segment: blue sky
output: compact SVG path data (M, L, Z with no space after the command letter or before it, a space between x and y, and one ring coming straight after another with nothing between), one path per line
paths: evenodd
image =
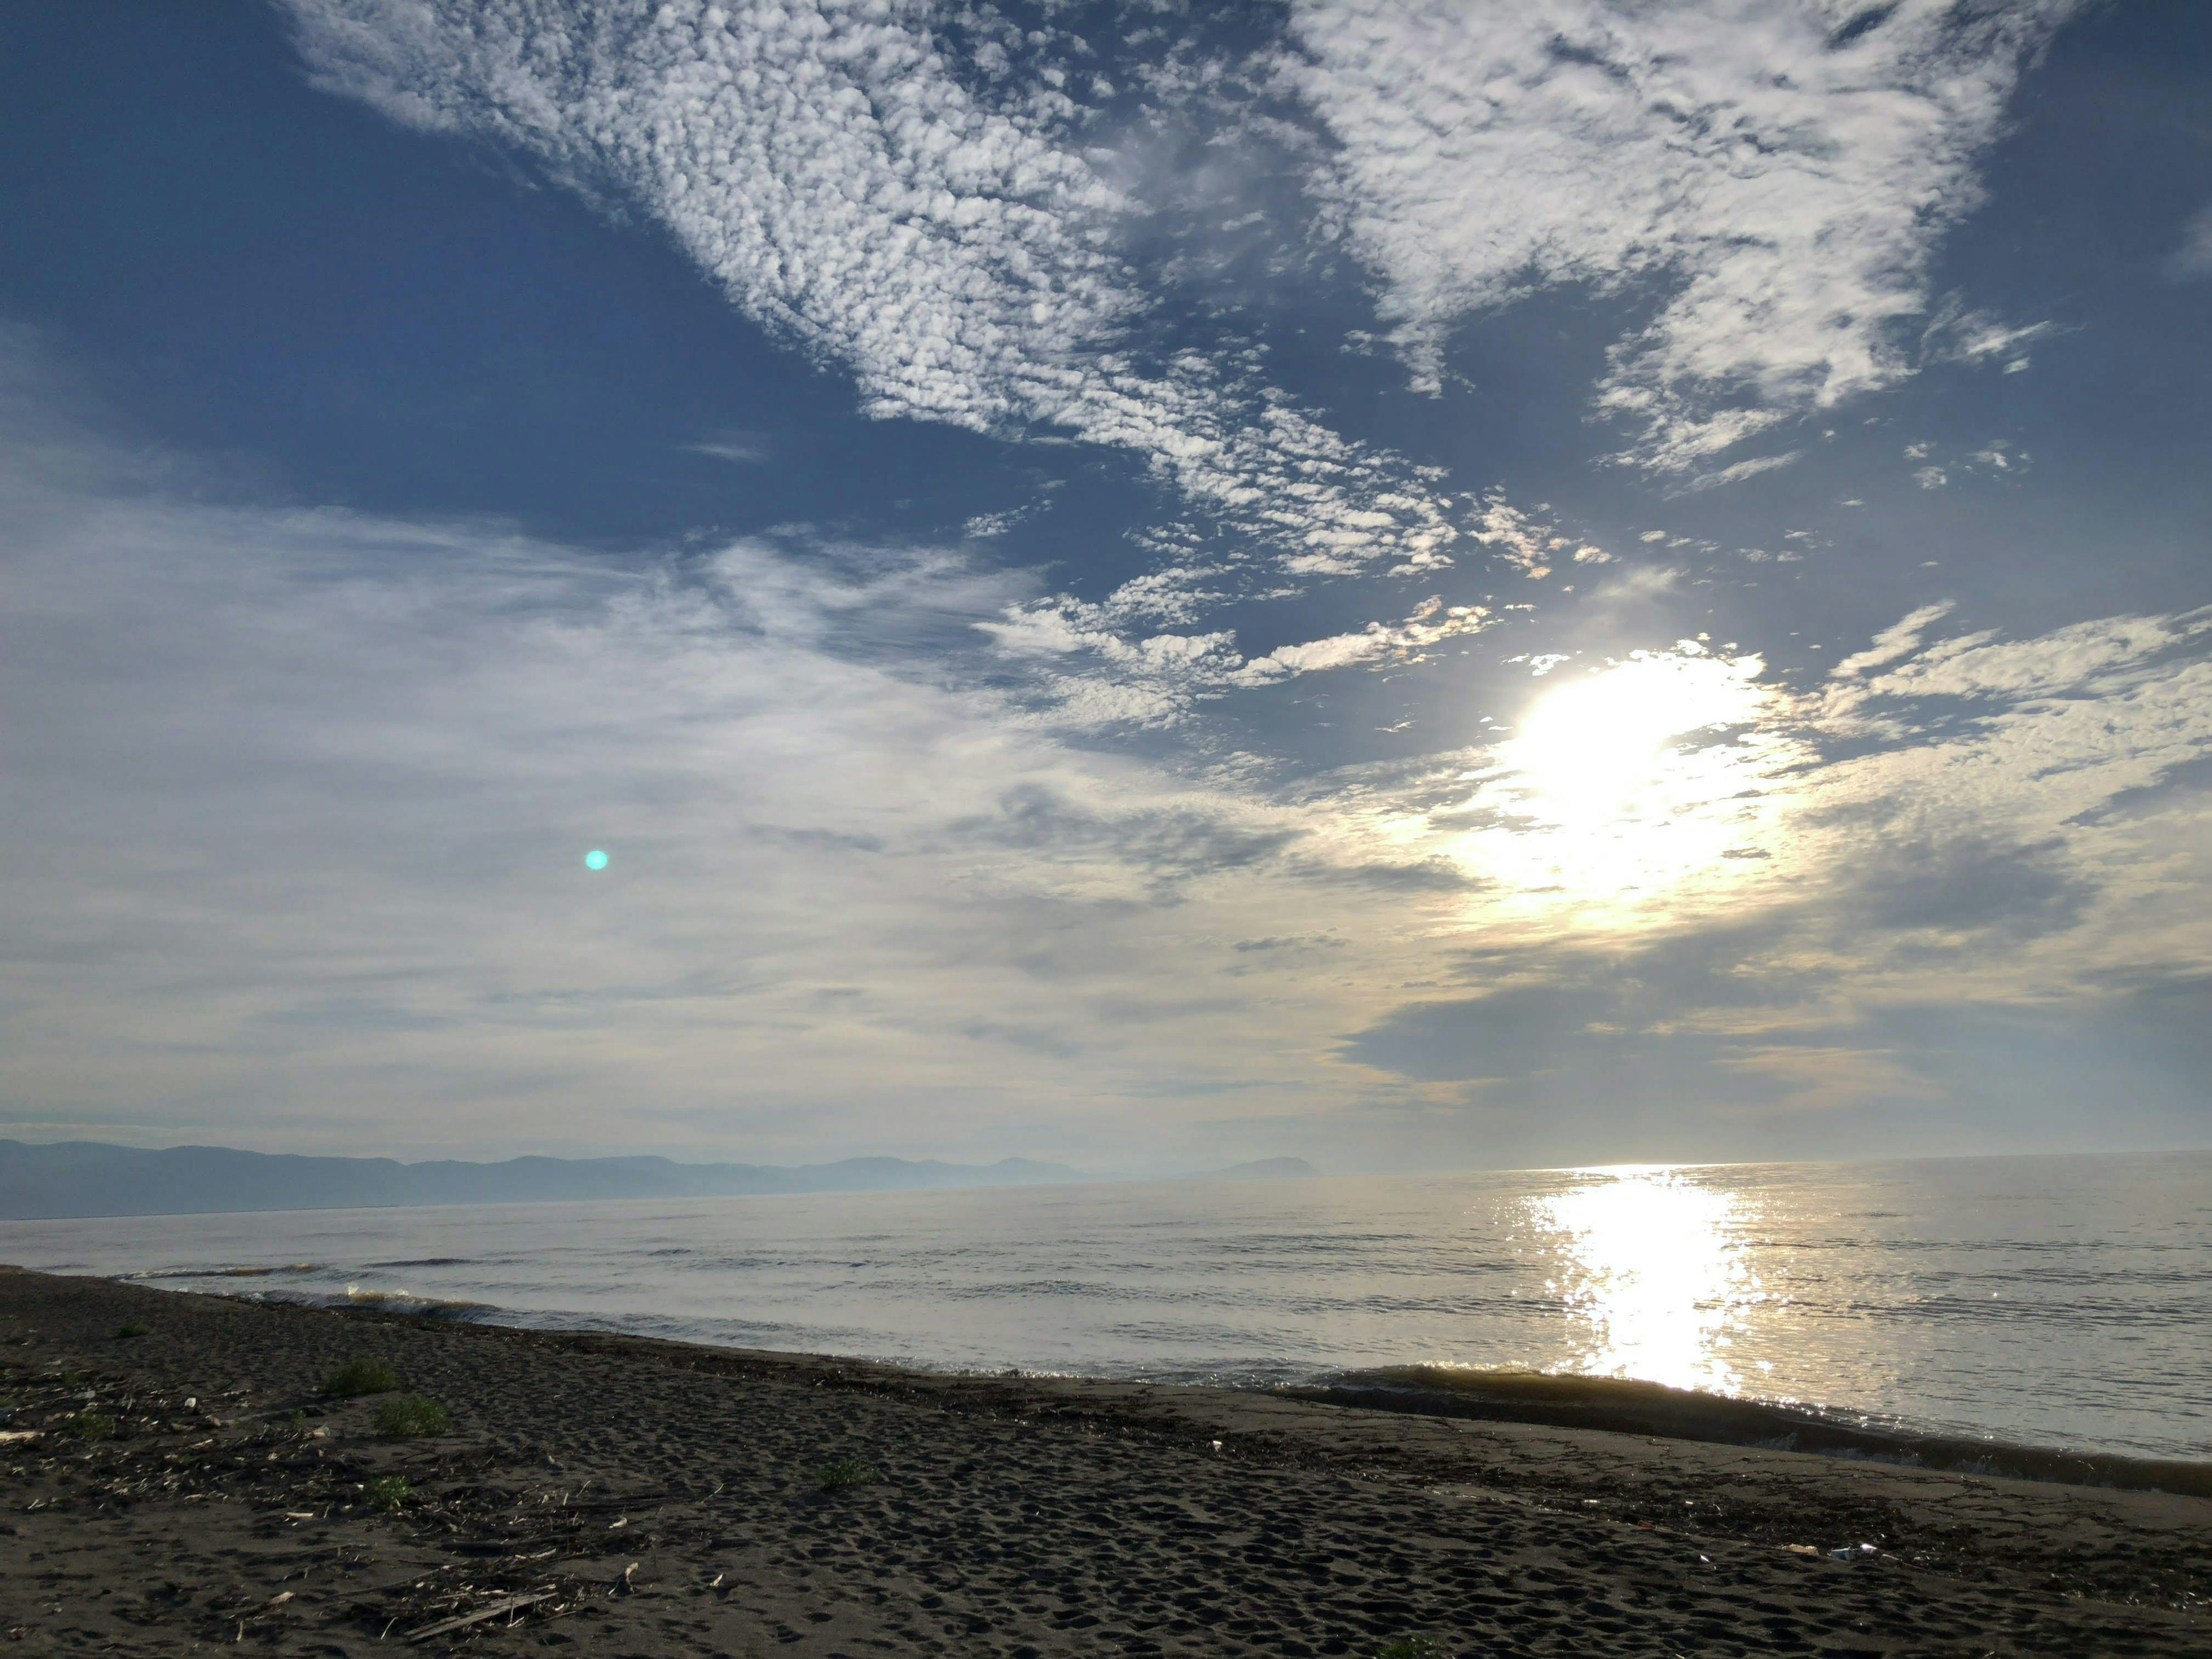
M784 1160L870 1151L1162 1169L1291 1152L1341 1169L2205 1144L2212 700L2212 18L2177 5L1324 1L1257 7L598 4L318 0L214 9L109 2L0 21L9 239L0 248L0 687L12 834L0 905L1 1133L406 1154L635 1151Z

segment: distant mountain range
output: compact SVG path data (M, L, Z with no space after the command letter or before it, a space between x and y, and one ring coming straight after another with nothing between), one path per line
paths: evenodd
M578 1160L531 1156L495 1163L307 1157L197 1146L149 1150L88 1142L34 1145L0 1139L0 1220L641 1198L672 1199L779 1194L971 1188L1112 1179L1060 1164L1012 1158L987 1166L872 1157L792 1167L730 1164L687 1164L653 1156ZM1273 1158L1204 1172L1193 1179L1297 1178L1317 1173L1301 1158Z

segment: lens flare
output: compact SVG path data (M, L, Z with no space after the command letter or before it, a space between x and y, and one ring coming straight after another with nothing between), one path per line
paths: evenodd
M609 855L605 851L595 848L589 851L584 856L584 863L586 868L594 872L604 870L609 864Z

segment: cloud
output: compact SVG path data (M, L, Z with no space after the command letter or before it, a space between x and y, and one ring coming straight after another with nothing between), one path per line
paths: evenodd
M1948 612L1924 606L1805 690L1696 643L1559 665L1507 731L1470 748L1329 771L1161 738L1150 758L1072 742L1060 731L1115 695L1182 708L1268 679L1403 660L1486 621L1429 600L1402 620L1244 655L1231 637L1140 631L1161 595L1141 588L1093 615L1023 599L1025 580L930 548L846 547L804 534L611 559L485 525L210 504L190 499L190 468L60 436L0 397L8 606L0 614L0 762L19 789L0 916L1 1112L195 1138L341 1149L371 1113L392 1148L486 1153L513 1146L807 1157L837 1148L1114 1156L1129 1146L1260 1148L1160 1105L1218 1089L1272 1126L1453 1098L1528 1117L1486 1142L1574 1155L1611 1130L1577 1102L1637 1097L1675 1126L1949 1098L1965 1064L1897 1011L2132 1007L2179 1023L2149 989L2212 975L2209 804L2190 771L2212 747L2206 617L2114 617L2024 639L1939 632Z
M1945 600L1920 607L1891 627L1876 634L1869 647L1840 659L1832 671L1832 678L1845 680L1859 678L1869 670L1893 663L1918 650L1927 629L1953 611L1954 602Z
M1948 696L2019 700L2081 689L2118 690L2126 680L2098 683L2116 671L2137 670L2157 655L2212 631L2212 613L2200 611L2168 617L2117 617L2075 624L2027 641L2002 641L1991 631L1962 635L1923 648L1919 634L1952 609L1948 603L1922 608L1877 637L1873 648L1843 659L1832 672L1838 679L1863 677L1869 668L1894 664L1885 673L1867 679L1864 696L1894 697Z
M1502 491L1493 490L1483 499L1474 534L1477 540L1493 550L1504 562L1529 579L1540 579L1550 574L1553 538L1526 514L1508 504Z
M1312 1105L1328 1038L1405 923L1466 893L1321 801L1279 798L1243 761L1214 767L1186 751L1152 760L1073 745L1036 714L1030 682L983 635L1030 581L932 548L849 547L805 532L616 556L525 536L501 525L207 503L188 459L114 449L59 429L0 350L0 766L21 793L0 902L0 1120L120 1125L145 1135L356 1152L638 1151L775 1158L854 1151L1060 1154L1125 1168L1133 1142L1207 1156L1271 1148L1156 1111L1158 1100L1218 1085L1273 1117ZM1238 951L1290 916L1345 942L1324 978L1297 951ZM1453 624L1433 613L1378 632L1394 651ZM1360 926L1389 881L1388 935Z
M764 434L743 430L732 430L717 433L682 447L687 452L738 465L758 465L770 459L774 452Z
M1550 283L1662 296L1650 323L1616 344L1597 402L1637 434L1629 455L1646 467L1684 471L1794 416L1897 383L1915 371L1908 328L1931 309L1927 273L1942 234L1980 200L1975 162L1996 135L2023 64L2076 9L2067 0L1967 10L1934 0L1863 7L1826 0L1714 0L1700 5L1648 6L1613 0L1300 0L1292 28L1307 57L1288 72L1343 146L1325 179L1357 250L1386 283L1384 311L1419 386L1437 387L1449 325ZM2026 335L1960 319L1924 349L1944 356L2008 351Z
M1085 108L1066 89L1070 77L1019 30L991 29L979 15L943 21L919 0L724 7L695 0L632 0L587 6L551 0L289 0L300 48L319 85L420 129L477 135L542 158L559 179L599 200L636 206L664 225L748 317L851 373L872 415L938 421L1009 437L1054 429L1135 453L1199 506L1307 574L1439 567L1456 534L1446 500L1419 468L1332 431L1234 356L1147 353L1133 327L1151 304L1120 246L1129 204L1083 153Z
M1450 605L1431 594L1400 623L1370 623L1361 629L1276 647L1261 656L1245 657L1230 630L1189 634L1143 632L1140 625L1158 613L1158 576L1136 580L1101 604L1063 595L1007 606L1000 617L975 623L1005 659L1044 670L1030 686L1061 724L1081 729L1126 725L1159 726L1180 723L1201 702L1321 671L1419 662L1430 647L1482 631L1492 613L1482 605ZM1182 620L1188 612L1179 605L1173 614Z
M1747 999L1725 982L1709 1003L1693 994L1700 967L1758 986L1773 966L1765 939L1722 929L1664 940L1608 960L1571 959L1550 963L1559 982L1409 1004L1346 1041L1348 1061L1413 1079L1443 1096L1441 1116L1503 1162L1578 1161L1595 1139L1609 1161L1863 1156L1899 1144L1957 1151L2080 1151L2085 1115L2094 1116L2098 1146L2156 1147L2201 1135L2205 978L2184 976L2116 994L1966 1003L1945 997L1805 1011L1794 1024L1756 1029L1741 1017L1768 1018L1767 1000Z
M2169 279L2177 282L2193 281L2212 276L2212 204L2209 204L2191 217L2183 228L2180 244L2166 261L2165 270Z
M1741 482L1753 477L1792 465L1802 456L1802 451L1791 451L1782 453L1746 459L1715 470L1697 474L1682 489L1683 493L1698 492Z
M2180 1069L2144 1061L2127 1034L2141 1023L2113 987L2197 985L2210 973L2212 805L2200 775L2212 748L2212 617L2108 617L2014 641L1988 630L1933 638L1950 605L1917 609L1804 690L1683 648L1585 669L1455 771L1431 768L1368 785L1360 810L1393 825L1407 853L1443 854L1482 884L1466 905L1459 966L1345 1040L1345 1061L1423 1085L1467 1084L1468 1108L1538 1118L1485 1117L1486 1133L1530 1156L1565 1155L1601 1122L1589 1101L1634 1099L1655 1114L1654 1154L1677 1156L1696 1125L1738 1137L1753 1120L1799 1154L1826 1143L1795 1116L1810 1107L1977 1113L1978 1134L2011 1123L2063 1141L2067 1103L2047 1088L2011 1097L1972 1082L1976 1065L2009 1065L1989 1046L2025 1024L2069 1031L2132 1101L2118 1117L2168 1133L2192 1106ZM1720 710L1720 725L1662 738L1661 728L1694 726Z

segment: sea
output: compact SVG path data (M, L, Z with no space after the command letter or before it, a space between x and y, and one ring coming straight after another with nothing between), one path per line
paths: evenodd
M1127 1182L964 1190L0 1222L0 1258L33 1267L263 1299L368 1305L514 1326L594 1328L720 1345L860 1357L927 1368L1276 1387L1419 1376L1627 1379L1891 1433L2164 1462L2212 1460L2212 1152L2148 1157L1972 1158L1837 1164L1635 1167L1238 1182Z

